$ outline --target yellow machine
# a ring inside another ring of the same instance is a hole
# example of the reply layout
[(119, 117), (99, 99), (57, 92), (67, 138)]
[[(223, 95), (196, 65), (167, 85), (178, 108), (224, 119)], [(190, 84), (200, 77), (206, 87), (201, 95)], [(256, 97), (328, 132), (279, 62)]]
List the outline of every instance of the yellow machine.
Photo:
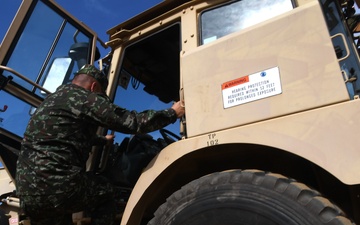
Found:
[[(88, 170), (109, 176), (124, 192), (119, 202), (118, 220), (120, 225), (209, 225), (218, 224), (317, 225), (322, 224), (341, 225), (360, 224), (360, 82), (357, 78), (360, 68), (358, 48), (359, 18), (355, 13), (356, 2), (348, 0), (167, 0), (108, 30), (109, 40), (99, 40), (95, 32), (72, 16), (51, 0), (24, 0), (1, 45), (0, 58), (0, 109), (7, 108), (0, 113), (0, 146), (1, 158), (10, 178), (1, 180), (2, 214), (8, 217), (9, 224), (29, 223), (19, 208), (14, 183), (9, 187), (9, 180), (14, 177), (16, 160), (22, 136), (32, 112), (56, 87), (71, 80), (73, 72), (86, 63), (95, 63), (108, 74), (109, 82), (107, 94), (115, 103), (133, 110), (133, 104), (125, 105), (125, 99), (151, 103), (146, 109), (180, 100), (185, 100), (186, 114), (174, 127), (147, 135), (129, 137), (115, 133), (117, 140), (111, 149), (94, 148), (88, 162)], [(85, 211), (74, 214), (74, 224), (88, 224), (90, 220)], [(113, 131), (98, 129), (103, 134)], [(109, 54), (100, 55), (105, 50)]]

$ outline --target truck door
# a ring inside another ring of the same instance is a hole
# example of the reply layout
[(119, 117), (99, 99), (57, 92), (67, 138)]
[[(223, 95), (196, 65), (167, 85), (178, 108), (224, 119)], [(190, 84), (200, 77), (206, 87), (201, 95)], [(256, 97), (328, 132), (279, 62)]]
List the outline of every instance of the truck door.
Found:
[[(274, 9), (275, 2), (272, 8), (260, 1), (236, 1), (229, 5), (208, 10), (200, 15), (201, 21), (201, 41), (202, 47), (193, 51), (189, 51), (181, 57), (183, 82), (186, 87), (185, 94), (187, 109), (187, 133), (189, 137), (251, 123), (341, 102), (355, 98), (358, 94), (356, 76), (360, 69), (357, 50), (354, 46), (354, 39), (348, 29), (343, 12), (338, 1), (312, 1), (308, 3), (294, 4), (290, 1), (281, 1), (278, 8), (283, 9), (283, 5), (290, 5), (290, 10), (261, 23), (238, 30), (238, 26), (259, 20), (259, 14), (264, 15), (260, 9)], [(225, 14), (232, 18), (242, 18), (238, 24), (220, 18)], [(210, 74), (212, 74), (212, 82), (206, 82)], [(237, 30), (229, 35), (229, 30)], [(267, 77), (262, 75), (272, 74), (275, 70), (273, 75)], [(249, 15), (248, 11), (257, 12)], [(190, 97), (198, 94), (197, 98)], [(255, 4), (255, 8), (249, 7)], [(253, 77), (253, 81), (247, 81)]]
[(17, 158), (10, 155), (16, 154), (20, 147), (20, 142), (32, 112), (42, 101), (47, 94), (52, 92), (60, 85), (67, 82), (72, 79), (72, 74), (80, 68), (84, 63), (92, 63), (100, 57), (99, 52), (96, 47), (97, 39), (97, 35), (91, 30), (66, 12), (52, 0), (24, 0), (19, 8), (17, 13), (1, 45), (0, 59), (0, 137), (1, 157), (8, 169), (12, 168), (9, 174), (14, 175), (14, 164)]

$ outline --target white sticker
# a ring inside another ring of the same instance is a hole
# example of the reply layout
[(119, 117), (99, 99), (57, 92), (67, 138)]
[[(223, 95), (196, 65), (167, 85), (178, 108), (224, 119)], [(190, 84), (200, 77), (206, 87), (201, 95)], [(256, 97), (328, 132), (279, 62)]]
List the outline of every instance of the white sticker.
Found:
[(222, 84), (222, 92), (224, 108), (227, 108), (246, 103), (254, 101), (272, 96), (277, 95), (282, 93), (281, 83), (279, 69), (278, 67), (274, 67), (260, 72), (242, 77)]

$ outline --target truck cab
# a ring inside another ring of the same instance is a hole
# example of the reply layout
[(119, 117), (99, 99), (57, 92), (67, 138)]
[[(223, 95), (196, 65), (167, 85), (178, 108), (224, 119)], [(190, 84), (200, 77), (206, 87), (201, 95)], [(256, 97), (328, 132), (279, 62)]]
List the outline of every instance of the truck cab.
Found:
[[(358, 47), (358, 18), (356, 12), (358, 2), (346, 0), (278, 0), (266, 1), (244, 0), (235, 1), (221, 0), (188, 0), (164, 1), (138, 15), (107, 30), (108, 40), (100, 40), (95, 32), (68, 13), (53, 1), (33, 0), (23, 2), (1, 45), (0, 60), (0, 108), (7, 109), (1, 112), (0, 140), (1, 158), (14, 186), (16, 156), (21, 147), (21, 139), (32, 113), (47, 95), (55, 91), (57, 86), (69, 82), (74, 72), (86, 63), (95, 64), (107, 74), (109, 81), (107, 94), (113, 102), (127, 108), (145, 107), (133, 105), (137, 98), (149, 103), (151, 108), (163, 108), (179, 100), (185, 101), (186, 116), (171, 127), (143, 136), (128, 136), (100, 127), (99, 134), (114, 133), (117, 138), (112, 148), (94, 148), (88, 160), (87, 169), (109, 176), (123, 191), (126, 198), (119, 201), (118, 219), (121, 225), (160, 224), (217, 224), (226, 221), (230, 224), (240, 221), (247, 224), (360, 224), (360, 163), (358, 122), (360, 82), (357, 78), (360, 70)], [(10, 202), (16, 199), (16, 192), (3, 193), (4, 211), (9, 212)], [(89, 222), (85, 212), (74, 214), (74, 223), (85, 224)], [(20, 208), (11, 218), (22, 218)]]

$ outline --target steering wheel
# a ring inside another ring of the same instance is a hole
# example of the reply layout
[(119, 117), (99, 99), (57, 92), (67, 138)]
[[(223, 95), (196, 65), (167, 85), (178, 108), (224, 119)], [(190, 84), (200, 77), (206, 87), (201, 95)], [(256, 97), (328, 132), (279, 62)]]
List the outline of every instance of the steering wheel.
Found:
[(167, 144), (170, 144), (177, 141), (177, 140), (181, 140), (181, 137), (168, 130), (164, 129), (160, 129), (159, 131), (162, 136)]

